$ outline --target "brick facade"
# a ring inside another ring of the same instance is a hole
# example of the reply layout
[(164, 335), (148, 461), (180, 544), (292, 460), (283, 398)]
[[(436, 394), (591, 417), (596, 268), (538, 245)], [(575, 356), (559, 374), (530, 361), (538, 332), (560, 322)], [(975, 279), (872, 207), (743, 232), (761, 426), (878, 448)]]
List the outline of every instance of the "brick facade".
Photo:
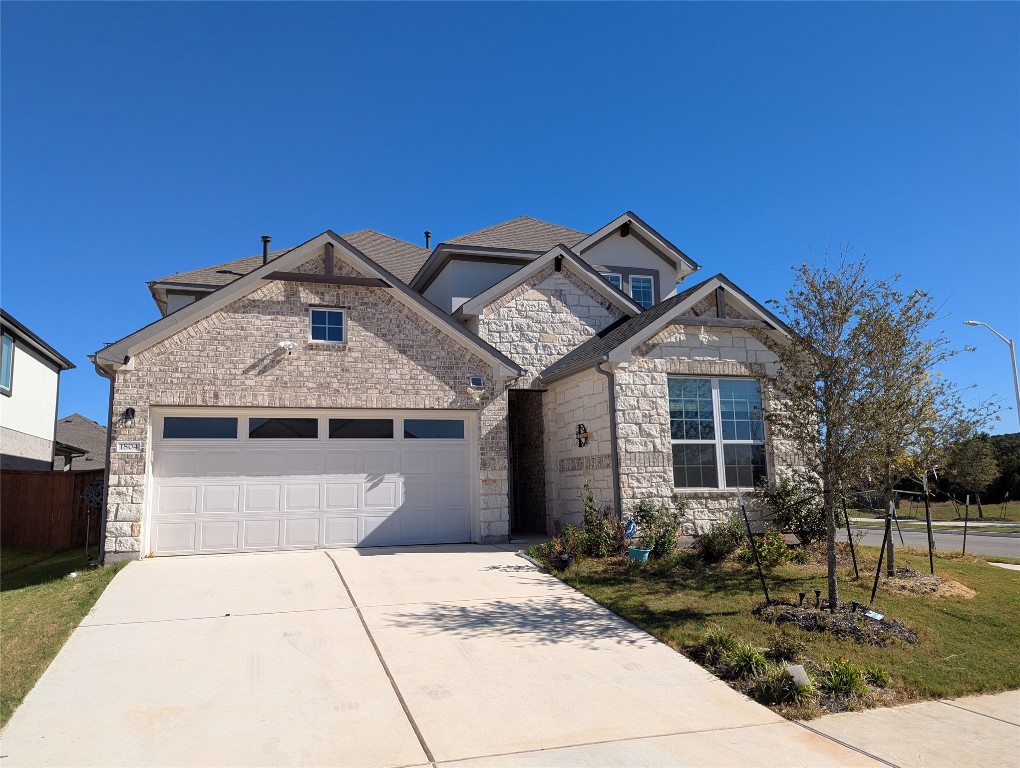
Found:
[[(507, 488), (507, 400), (504, 381), (494, 379), (492, 360), (485, 360), (417, 314), (387, 288), (331, 285), (271, 280), (232, 303), (140, 353), (128, 367), (117, 372), (114, 387), (111, 441), (149, 441), (150, 409), (155, 406), (207, 406), (281, 408), (480, 409), (480, 528), (482, 541), (505, 541), (509, 531)], [(115, 558), (142, 554), (148, 466), (146, 454), (111, 453), (105, 551)], [(347, 344), (341, 345), (309, 342), (308, 309), (313, 305), (347, 309)], [(482, 375), (486, 389), (478, 405), (466, 391), (469, 375)], [(321, 254), (294, 271), (322, 273), (323, 261)], [(128, 406), (135, 409), (135, 425), (128, 429), (120, 416)], [(339, 262), (336, 273), (358, 275), (353, 267)], [(298, 343), (290, 356), (279, 345), (285, 339)]]

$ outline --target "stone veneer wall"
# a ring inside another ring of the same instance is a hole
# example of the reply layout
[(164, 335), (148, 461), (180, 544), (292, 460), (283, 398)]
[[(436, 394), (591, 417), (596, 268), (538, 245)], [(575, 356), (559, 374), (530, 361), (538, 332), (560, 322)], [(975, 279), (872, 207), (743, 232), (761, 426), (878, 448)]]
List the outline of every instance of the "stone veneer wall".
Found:
[[(271, 408), (480, 409), (481, 539), (488, 542), (505, 541), (509, 531), (507, 469), (507, 397), (503, 381), (494, 380), (492, 365), (448, 337), (411, 310), (388, 288), (269, 281), (252, 292), (136, 356), (133, 370), (121, 369), (115, 378), (111, 440), (138, 440), (148, 445), (151, 406), (211, 406)], [(111, 452), (105, 552), (117, 558), (141, 555), (148, 455)], [(308, 305), (346, 308), (348, 343), (340, 345), (309, 341)], [(486, 390), (478, 406), (465, 389), (470, 375), (483, 375)], [(293, 271), (322, 273), (324, 264), (321, 255)], [(118, 417), (129, 406), (136, 410), (134, 427), (126, 428)], [(285, 339), (299, 343), (290, 356), (277, 346)], [(337, 274), (360, 274), (342, 262), (337, 252)]]
[(512, 359), (529, 372), (513, 386), (524, 388), (530, 387), (534, 377), (548, 366), (621, 317), (623, 312), (571, 272), (572, 267), (566, 261), (558, 274), (551, 265), (543, 269), (486, 307), (478, 319), (478, 335)]
[[(580, 525), (582, 520), (581, 494), (587, 480), (591, 479), (595, 497), (603, 508), (612, 509), (614, 496), (611, 457), (611, 442), (607, 378), (592, 369), (552, 384), (544, 395), (546, 478), (546, 502), (549, 533), (553, 532), (555, 523)], [(575, 428), (583, 422), (592, 436), (586, 446), (578, 447)]]
[[(673, 492), (673, 485), (667, 378), (671, 374), (713, 377), (723, 376), (750, 377), (762, 370), (774, 370), (775, 357), (744, 330), (670, 325), (634, 351), (629, 367), (616, 371), (621, 498), (625, 516), (642, 498), (667, 504)], [(737, 492), (728, 490), (681, 489), (679, 493), (690, 502), (686, 533), (702, 533), (717, 522), (733, 515), (737, 509)], [(766, 430), (766, 451), (770, 475), (795, 461), (789, 446), (778, 444)]]

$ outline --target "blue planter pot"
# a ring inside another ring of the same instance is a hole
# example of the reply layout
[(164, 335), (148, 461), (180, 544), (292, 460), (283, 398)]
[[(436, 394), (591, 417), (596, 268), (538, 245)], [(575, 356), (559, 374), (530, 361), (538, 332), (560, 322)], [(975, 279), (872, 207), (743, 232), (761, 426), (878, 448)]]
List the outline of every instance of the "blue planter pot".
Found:
[(630, 547), (628, 550), (629, 559), (633, 562), (644, 562), (648, 560), (651, 549), (635, 547)]

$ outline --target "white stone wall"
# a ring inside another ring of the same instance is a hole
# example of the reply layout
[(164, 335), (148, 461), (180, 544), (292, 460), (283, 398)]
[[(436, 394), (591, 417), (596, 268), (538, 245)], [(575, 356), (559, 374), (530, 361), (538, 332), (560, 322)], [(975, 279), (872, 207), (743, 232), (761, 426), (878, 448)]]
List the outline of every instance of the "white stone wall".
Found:
[[(491, 361), (483, 360), (412, 311), (387, 288), (268, 281), (263, 286), (136, 356), (133, 370), (119, 370), (115, 381), (111, 440), (148, 440), (151, 406), (200, 406), (318, 408), (431, 408), (480, 409), (481, 532), (483, 541), (505, 541), (509, 531), (507, 472), (507, 398), (504, 381), (493, 378)], [(111, 453), (105, 551), (109, 556), (139, 556), (146, 497), (147, 455)], [(346, 308), (348, 343), (340, 345), (309, 341), (308, 305)], [(465, 390), (470, 375), (482, 375), (487, 388), (478, 406)], [(128, 406), (136, 409), (135, 426), (127, 429), (119, 416)], [(293, 271), (322, 273), (322, 256)], [(277, 346), (283, 339), (299, 343), (290, 356)], [(337, 273), (357, 274), (352, 268), (340, 264)]]
[[(617, 369), (616, 378), (622, 507), (625, 514), (644, 498), (667, 504), (674, 490), (668, 402), (668, 375), (752, 377), (760, 370), (774, 370), (775, 357), (745, 330), (670, 325), (634, 350), (629, 366)], [(728, 518), (738, 511), (737, 493), (729, 490), (676, 489), (688, 501), (689, 511), (686, 533), (703, 532), (720, 520)], [(788, 451), (775, 444), (766, 428), (766, 451), (770, 474), (792, 460)], [(762, 393), (767, 404), (768, 393)]]
[(514, 385), (518, 387), (529, 387), (537, 374), (622, 316), (622, 311), (572, 273), (570, 262), (564, 262), (562, 271), (556, 273), (552, 265), (541, 270), (485, 308), (477, 323), (477, 334), (530, 372)]
[[(556, 522), (580, 525), (582, 518), (581, 492), (587, 479), (591, 479), (596, 498), (603, 507), (613, 508), (613, 477), (611, 459), (611, 441), (607, 378), (592, 369), (552, 384), (544, 395), (543, 406), (545, 433), (547, 530), (554, 531)], [(583, 423), (592, 435), (585, 447), (577, 446), (576, 426)]]

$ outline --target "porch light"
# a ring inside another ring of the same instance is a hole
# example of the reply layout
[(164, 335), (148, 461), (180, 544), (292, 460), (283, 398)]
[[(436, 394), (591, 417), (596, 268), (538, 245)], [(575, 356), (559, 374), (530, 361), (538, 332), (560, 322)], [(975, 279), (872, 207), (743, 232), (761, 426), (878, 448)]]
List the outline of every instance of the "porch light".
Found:
[(136, 411), (133, 407), (125, 408), (123, 415), (123, 423), (126, 428), (134, 428)]
[(585, 424), (582, 423), (577, 425), (576, 430), (576, 438), (578, 447), (586, 447), (593, 434), (589, 432)]
[(484, 381), (481, 376), (470, 376), (467, 388), (468, 393), (476, 404), (480, 403), (481, 397), (485, 390)]

